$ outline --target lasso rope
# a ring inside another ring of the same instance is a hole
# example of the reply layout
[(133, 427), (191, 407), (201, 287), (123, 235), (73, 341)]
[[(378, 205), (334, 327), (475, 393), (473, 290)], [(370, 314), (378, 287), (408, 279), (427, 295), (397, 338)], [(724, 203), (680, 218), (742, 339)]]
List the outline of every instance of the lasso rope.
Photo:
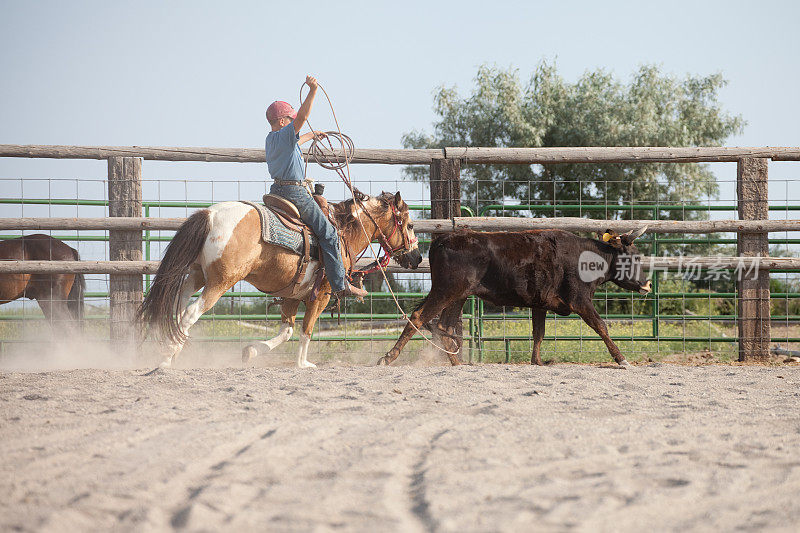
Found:
[[(330, 152), (326, 153), (324, 146), (320, 148), (321, 144), (315, 135), (309, 149), (309, 157), (313, 156), (317, 164), (326, 169), (335, 171), (340, 177), (348, 188), (355, 203), (362, 203), (356, 197), (351, 181), (349, 164), (354, 154), (354, 144), (350, 137), (342, 133), (331, 99), (320, 83), (316, 85), (321, 89), (327, 100), (337, 129), (335, 132), (325, 132)], [(380, 259), (370, 245), (366, 246), (372, 251), (375, 260), (395, 304), (402, 316), (424, 340), (439, 350), (451, 355), (459, 355), (460, 351), (450, 351), (438, 345), (426, 336), (420, 329), (416, 327), (402, 308), (392, 288)], [(356, 217), (363, 232), (370, 243), (372, 239), (366, 230), (360, 217)], [(334, 149), (331, 138), (335, 139), (341, 147), (338, 151)], [(389, 242), (376, 223), (376, 228), (385, 242)], [(305, 82), (300, 87), (300, 101), (303, 101), (302, 95)], [(305, 119), (312, 133), (314, 132), (309, 119)], [(307, 158), (304, 173), (307, 169), (308, 161)]]

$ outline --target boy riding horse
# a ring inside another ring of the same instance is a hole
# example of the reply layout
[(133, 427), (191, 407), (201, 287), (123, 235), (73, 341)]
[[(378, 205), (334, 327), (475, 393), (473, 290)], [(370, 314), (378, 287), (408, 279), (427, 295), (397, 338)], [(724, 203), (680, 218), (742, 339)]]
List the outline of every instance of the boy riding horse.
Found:
[(327, 278), (336, 297), (350, 296), (363, 297), (369, 294), (365, 290), (351, 285), (347, 280), (339, 249), (339, 239), (335, 226), (330, 222), (304, 185), (304, 167), (300, 145), (314, 138), (322, 138), (325, 134), (316, 130), (300, 136), (299, 133), (309, 116), (317, 88), (317, 79), (308, 75), (305, 82), (310, 88), (309, 93), (296, 113), (290, 104), (282, 101), (275, 101), (267, 109), (266, 116), (271, 128), (265, 141), (266, 158), (269, 172), (274, 181), (270, 189), (270, 194), (281, 196), (296, 206), (303, 222), (310, 227), (318, 239)]

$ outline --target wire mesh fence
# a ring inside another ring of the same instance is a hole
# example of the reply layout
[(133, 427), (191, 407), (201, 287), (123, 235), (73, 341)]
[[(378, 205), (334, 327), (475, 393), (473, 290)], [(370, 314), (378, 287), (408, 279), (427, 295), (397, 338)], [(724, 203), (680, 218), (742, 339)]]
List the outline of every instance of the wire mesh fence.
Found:
[[(382, 282), (374, 277), (366, 282), (373, 290), (364, 303), (344, 299), (340, 311), (323, 314), (318, 323), (309, 352), (312, 357), (359, 361), (385, 350), (387, 345), (396, 338), (403, 326), (402, 317)], [(218, 348), (237, 351), (250, 342), (267, 339), (279, 332), (280, 310), (270, 306), (276, 299), (260, 292), (243, 280), (229, 290), (216, 306), (192, 328), (191, 341), (198, 352), (209, 353)], [(0, 200), (4, 217), (108, 217), (107, 183), (104, 178), (93, 179), (0, 179), (3, 196)], [(144, 217), (184, 217), (213, 203), (235, 200), (259, 201), (269, 188), (268, 182), (231, 179), (149, 179), (145, 176), (142, 181)], [(0, 308), (0, 354), (8, 352), (16, 344), (40, 340), (43, 322), (49, 322), (48, 330), (58, 330), (58, 320), (46, 320), (38, 304), (32, 300), (20, 299)], [(109, 342), (109, 275), (86, 275), (86, 308), (84, 334), (87, 339)], [(108, 260), (109, 231), (97, 230), (55, 230), (45, 232), (75, 248), (83, 260)], [(425, 187), (386, 181), (354, 181), (354, 185), (367, 194), (378, 194), (383, 190), (401, 190), (415, 217), (428, 218), (430, 201)], [(428, 283), (425, 274), (400, 273), (388, 275), (400, 303), (407, 312), (421, 298)], [(143, 259), (160, 260), (173, 235), (173, 231), (143, 231)], [(318, 180), (327, 186), (326, 195), (331, 201), (344, 200), (346, 191), (340, 182)], [(7, 231), (0, 235), (2, 241), (42, 232), (28, 231)], [(290, 358), (295, 346), (285, 344), (281, 353)], [(146, 291), (152, 282), (152, 275), (145, 275), (142, 280)], [(376, 245), (365, 256), (380, 252)], [(302, 306), (296, 320), (301, 321), (304, 315)], [(155, 346), (145, 344), (145, 350), (157, 350)]]
[[(711, 269), (697, 272), (654, 271), (651, 275), (653, 292), (645, 297), (622, 290), (608, 282), (595, 293), (595, 306), (607, 322), (611, 335), (630, 359), (658, 359), (669, 356), (695, 360), (736, 358), (738, 338), (736, 322), (738, 297), (735, 274), (731, 269)], [(631, 181), (563, 180), (556, 186), (548, 180), (503, 183), (497, 196), (475, 198), (464, 202), (480, 216), (508, 216), (541, 217), (579, 216), (605, 220), (629, 219), (646, 220), (707, 220), (737, 218), (736, 169), (734, 165), (721, 165), (708, 184), (693, 183), (693, 193), (676, 202), (674, 191), (683, 196), (681, 183), (673, 183), (668, 190), (637, 190)], [(532, 348), (529, 313), (520, 309), (493, 308), (479, 301), (477, 338), (485, 361), (520, 361), (529, 359)], [(576, 315), (565, 317), (548, 314), (542, 357), (557, 360), (593, 361), (607, 357), (607, 351), (601, 339)], [(737, 235), (733, 233), (715, 233), (695, 235), (649, 233), (636, 241), (643, 256), (737, 256)], [(800, 339), (800, 278), (796, 270), (770, 273), (772, 342), (793, 347)], [(783, 176), (770, 176), (770, 219), (792, 219), (800, 210), (800, 181)], [(770, 235), (770, 256), (796, 256), (800, 245), (800, 235), (789, 231)], [(624, 202), (605, 193), (626, 189)], [(542, 189), (555, 188), (545, 199), (540, 199)], [(478, 183), (474, 187), (475, 191), (493, 190)], [(516, 198), (508, 198), (505, 190), (513, 190)]]

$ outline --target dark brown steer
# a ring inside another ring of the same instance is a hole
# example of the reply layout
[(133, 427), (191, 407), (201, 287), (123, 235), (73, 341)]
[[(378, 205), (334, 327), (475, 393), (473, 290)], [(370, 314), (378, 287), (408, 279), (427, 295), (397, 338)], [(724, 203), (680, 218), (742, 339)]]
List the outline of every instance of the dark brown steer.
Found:
[(632, 242), (646, 231), (646, 227), (620, 236), (607, 231), (602, 240), (583, 238), (563, 230), (537, 230), (517, 232), (483, 232), (461, 231), (439, 237), (433, 242), (429, 253), (432, 282), (431, 291), (410, 316), (410, 320), (395, 345), (377, 364), (391, 364), (418, 329), (441, 313), (438, 323), (427, 327), (450, 342), (445, 344), (452, 364), (460, 364), (458, 353), (461, 347), (460, 312), (467, 298), (473, 294), (497, 306), (528, 307), (532, 309), (533, 350), (530, 363), (541, 365), (540, 348), (544, 334), (546, 311), (552, 311), (565, 316), (575, 312), (601, 336), (614, 360), (621, 365), (628, 364), (618, 348), (610, 338), (605, 324), (592, 303), (594, 292), (603, 282), (610, 281), (624, 289), (645, 294), (650, 292), (650, 281), (642, 274), (640, 253)]

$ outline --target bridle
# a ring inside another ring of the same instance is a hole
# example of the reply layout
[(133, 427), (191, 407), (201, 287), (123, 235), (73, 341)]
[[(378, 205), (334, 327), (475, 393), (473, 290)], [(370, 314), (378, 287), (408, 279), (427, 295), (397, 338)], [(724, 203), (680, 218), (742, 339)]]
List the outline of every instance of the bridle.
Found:
[[(393, 218), (393, 225), (392, 230), (389, 236), (386, 238), (378, 226), (378, 230), (380, 233), (382, 247), (386, 253), (393, 255), (402, 250), (407, 252), (411, 250), (414, 244), (418, 242), (416, 235), (413, 240), (409, 239), (407, 231), (403, 231), (400, 212), (395, 204), (390, 204)], [(392, 247), (389, 241), (399, 230), (401, 234), (402, 244), (397, 247)], [(368, 216), (372, 219), (371, 215)], [(375, 223), (373, 218), (373, 223)]]
[[(409, 252), (418, 241), (416, 235), (413, 240), (409, 238), (407, 231), (403, 231), (401, 214), (395, 204), (390, 204), (393, 220), (393, 224), (391, 232), (388, 237), (383, 232), (377, 222), (365, 207), (362, 201), (354, 198), (363, 211), (375, 226), (379, 236), (378, 242), (381, 246), (383, 254), (363, 270), (353, 270), (351, 275), (364, 275), (381, 269), (385, 269), (391, 258), (396, 256), (400, 252)], [(403, 243), (396, 247), (391, 246), (390, 240), (395, 236), (398, 231), (400, 231), (402, 242)], [(359, 256), (359, 259), (366, 252), (366, 248)]]

